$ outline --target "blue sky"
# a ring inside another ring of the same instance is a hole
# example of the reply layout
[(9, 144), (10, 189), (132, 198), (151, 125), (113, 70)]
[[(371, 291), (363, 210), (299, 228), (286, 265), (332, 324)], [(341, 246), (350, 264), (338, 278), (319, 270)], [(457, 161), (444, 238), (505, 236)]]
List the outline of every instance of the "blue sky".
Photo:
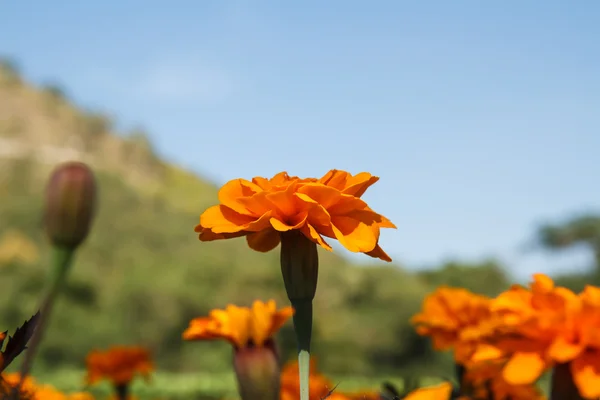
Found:
[(592, 261), (585, 252), (572, 252), (562, 256), (522, 252), (539, 222), (560, 220), (576, 213), (599, 209), (600, 97), (600, 2), (530, 1), (340, 1), (190, 1), (151, 2), (138, 0), (91, 2), (59, 0), (48, 2), (3, 2), (0, 8), (0, 53), (16, 59), (25, 75), (35, 82), (57, 82), (81, 105), (109, 112), (122, 127), (145, 126), (162, 155), (219, 183), (236, 177), (269, 176), (283, 170), (302, 176), (320, 176), (331, 168), (370, 172), (382, 178), (363, 198), (398, 225), (398, 231), (383, 231), (381, 243), (396, 261), (413, 268), (427, 267), (450, 258), (474, 261), (490, 256), (499, 258), (522, 280), (535, 271), (551, 272), (584, 267)]

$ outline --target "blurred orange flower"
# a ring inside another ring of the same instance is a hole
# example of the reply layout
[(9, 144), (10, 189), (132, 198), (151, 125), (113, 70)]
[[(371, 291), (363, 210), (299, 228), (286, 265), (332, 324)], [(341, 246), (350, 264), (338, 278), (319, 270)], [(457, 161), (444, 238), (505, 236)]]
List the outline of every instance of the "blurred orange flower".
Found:
[(208, 241), (246, 236), (248, 245), (256, 251), (267, 252), (277, 247), (280, 242), (280, 233), (293, 230), (299, 230), (310, 240), (331, 251), (330, 245), (325, 242), (323, 236), (337, 239), (344, 247), (353, 252), (361, 252), (373, 257), (388, 261), (392, 260), (381, 248), (378, 243), (381, 228), (397, 228), (388, 219), (370, 209), (360, 196), (380, 178), (365, 172), (354, 175), (338, 170), (332, 170), (320, 179), (291, 177), (284, 171), (270, 178), (255, 177), (250, 181), (243, 179), (237, 179), (227, 182), (220, 190), (218, 196), (220, 204), (209, 208), (201, 215), (200, 222), (195, 228), (201, 241)]
[(285, 307), (277, 311), (275, 301), (271, 300), (265, 303), (256, 299), (251, 308), (228, 305), (225, 310), (216, 309), (211, 311), (208, 317), (200, 317), (190, 321), (189, 326), (182, 335), (184, 340), (208, 340), (223, 339), (229, 341), (234, 347), (239, 348), (247, 347), (251, 345), (262, 346), (269, 341), (293, 314), (293, 307)]
[(418, 334), (432, 337), (434, 347), (438, 350), (447, 350), (453, 348), (456, 361), (462, 364), (467, 363), (474, 351), (483, 344), (482, 339), (493, 334), (496, 324), (490, 311), (490, 299), (484, 296), (474, 294), (467, 290), (459, 288), (451, 288), (442, 286), (425, 298), (421, 312), (412, 317), (411, 322), (416, 325), (416, 330)]
[(449, 400), (453, 388), (451, 383), (445, 382), (441, 384), (436, 386), (417, 389), (411, 392), (402, 399), (404, 400)]
[[(40, 400), (94, 400), (94, 397), (89, 393), (83, 392), (79, 392), (68, 394), (61, 391), (50, 385), (38, 385), (33, 378), (28, 375), (22, 384), (19, 399)], [(10, 393), (10, 390), (16, 388), (20, 380), (20, 373), (7, 373), (2, 375), (2, 394), (6, 394)]]
[[(316, 359), (311, 358), (310, 363), (309, 388), (309, 400), (320, 400), (324, 399), (331, 400), (380, 400), (380, 393), (377, 391), (366, 391), (354, 393), (345, 393), (336, 389), (336, 385), (323, 375), (318, 372)], [(298, 361), (291, 361), (284, 366), (281, 373), (281, 395), (280, 400), (297, 400), (300, 395), (299, 386)]]
[(535, 274), (529, 289), (515, 285), (508, 291), (502, 294), (493, 302), (492, 309), (503, 319), (503, 331), (493, 344), (511, 356), (503, 371), (504, 380), (513, 384), (525, 384), (535, 382), (545, 370), (557, 364), (569, 364), (573, 379), (581, 395), (586, 398), (600, 398), (600, 328), (600, 288), (588, 286), (578, 295), (565, 288), (555, 286), (552, 279), (542, 274)]
[[(297, 361), (291, 361), (284, 366), (281, 373), (281, 396), (280, 400), (296, 400), (300, 398), (299, 379), (299, 369)], [(320, 400), (326, 397), (335, 386), (325, 377), (317, 372), (317, 360), (313, 357), (310, 361), (309, 390), (309, 400)]]
[[(2, 394), (11, 393), (17, 386), (20, 382), (21, 373), (2, 373), (1, 378), (1, 382)], [(27, 375), (20, 388), (19, 398), (26, 399), (33, 399), (37, 386), (35, 382), (31, 377)]]
[(44, 385), (37, 388), (34, 395), (35, 400), (94, 400), (94, 396), (89, 393), (83, 392), (72, 393), (70, 394), (64, 393), (49, 385)]
[(115, 386), (128, 385), (138, 373), (148, 380), (150, 373), (154, 368), (149, 352), (144, 347), (131, 346), (114, 346), (106, 351), (101, 351), (95, 350), (89, 353), (86, 359), (88, 373), (86, 379), (88, 384), (93, 384), (102, 379), (106, 379), (113, 383)]
[(472, 364), (467, 370), (463, 378), (463, 386), (469, 394), (468, 398), (485, 400), (492, 398), (495, 400), (541, 400), (545, 398), (536, 386), (530, 384), (520, 385), (514, 385), (505, 381), (503, 377), (502, 370), (504, 363), (495, 361), (493, 362), (481, 362), (476, 364)]

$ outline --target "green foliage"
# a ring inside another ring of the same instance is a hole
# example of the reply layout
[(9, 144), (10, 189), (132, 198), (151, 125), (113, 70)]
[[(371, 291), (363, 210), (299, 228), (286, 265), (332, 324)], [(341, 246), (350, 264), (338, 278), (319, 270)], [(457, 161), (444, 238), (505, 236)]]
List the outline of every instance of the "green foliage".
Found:
[(547, 224), (540, 227), (537, 233), (539, 244), (545, 249), (551, 251), (559, 251), (577, 247), (587, 248), (593, 255), (593, 263), (588, 273), (562, 274), (556, 278), (556, 283), (575, 291), (579, 291), (583, 289), (586, 284), (593, 285), (600, 285), (600, 216), (588, 214), (582, 214), (566, 220), (561, 223)]
[(455, 287), (462, 287), (476, 293), (488, 296), (496, 296), (502, 291), (507, 289), (512, 282), (506, 273), (505, 269), (492, 259), (478, 263), (465, 263), (454, 261), (448, 262), (435, 269), (418, 272), (418, 275), (423, 278), (426, 282), (433, 286), (445, 285)]
[(549, 249), (560, 249), (572, 246), (580, 243), (588, 245), (596, 249), (600, 250), (600, 217), (592, 215), (582, 215), (568, 220), (560, 224), (548, 224), (541, 227), (538, 233), (539, 239), (542, 245)]

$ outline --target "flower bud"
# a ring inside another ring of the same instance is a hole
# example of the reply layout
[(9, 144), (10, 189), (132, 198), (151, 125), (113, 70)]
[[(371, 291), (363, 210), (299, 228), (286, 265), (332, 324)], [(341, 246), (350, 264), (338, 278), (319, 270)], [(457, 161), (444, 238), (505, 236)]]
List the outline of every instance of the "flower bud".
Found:
[(86, 164), (78, 162), (67, 162), (58, 166), (52, 174), (46, 189), (46, 206), (44, 218), (46, 231), (53, 245), (73, 249), (80, 245), (88, 235), (95, 212), (96, 204), (96, 185), (93, 173)]
[(252, 346), (234, 349), (234, 367), (238, 384), (239, 393), (242, 400), (279, 400), (280, 396), (280, 365), (277, 352), (273, 341), (269, 340), (262, 346)]

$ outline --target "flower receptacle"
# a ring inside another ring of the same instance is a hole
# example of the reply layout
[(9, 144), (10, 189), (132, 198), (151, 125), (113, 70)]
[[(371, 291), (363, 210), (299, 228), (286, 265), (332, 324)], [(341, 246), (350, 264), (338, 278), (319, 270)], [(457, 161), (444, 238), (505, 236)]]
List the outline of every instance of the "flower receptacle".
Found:
[(280, 378), (281, 368), (275, 344), (271, 339), (262, 346), (253, 346), (234, 349), (234, 367), (238, 384), (238, 389), (242, 400), (278, 400), (280, 395)]
[(282, 274), (287, 294), (290, 301), (299, 300), (312, 300), (316, 292), (318, 277), (318, 254), (316, 244), (310, 240), (300, 232), (295, 230), (281, 233), (281, 246), (280, 261)]

